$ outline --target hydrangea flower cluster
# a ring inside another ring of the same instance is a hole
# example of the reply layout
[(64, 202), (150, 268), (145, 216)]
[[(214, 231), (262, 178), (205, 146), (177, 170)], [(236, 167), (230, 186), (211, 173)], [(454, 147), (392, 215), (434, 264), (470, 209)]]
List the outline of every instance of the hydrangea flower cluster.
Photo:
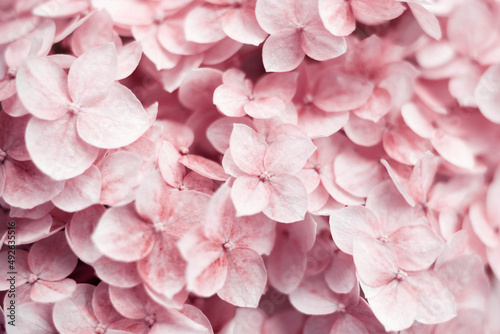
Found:
[[(356, 334), (500, 333), (500, 0), (7, 0), (0, 3), (0, 284), (3, 301), (1, 324), (8, 334), (58, 333), (63, 334)], [(15, 235), (15, 256), (8, 245)]]

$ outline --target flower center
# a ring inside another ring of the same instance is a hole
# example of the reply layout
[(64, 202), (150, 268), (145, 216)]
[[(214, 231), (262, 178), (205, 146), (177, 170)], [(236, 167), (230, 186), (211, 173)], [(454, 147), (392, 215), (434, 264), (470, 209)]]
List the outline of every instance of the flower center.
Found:
[(234, 242), (230, 241), (226, 241), (223, 245), (223, 247), (224, 249), (229, 251), (233, 250), (235, 246)]
[(264, 172), (259, 175), (259, 179), (263, 182), (268, 181), (270, 177), (269, 173), (266, 171)]
[(144, 318), (145, 322), (147, 322), (150, 327), (155, 323), (156, 319), (156, 315), (154, 314), (150, 315), (148, 315), (145, 319)]
[(181, 184), (178, 188), (179, 191), (182, 191), (187, 189), (186, 186), (182, 185)]
[(38, 279), (37, 275), (36, 275), (32, 273), (32, 275), (31, 273), (28, 280), (29, 284), (34, 284)]
[(387, 243), (388, 242), (388, 238), (383, 236), (379, 237), (378, 236), (377, 240), (383, 243)]
[(95, 328), (95, 334), (104, 334), (106, 331), (106, 326), (103, 324), (99, 323)]
[(303, 104), (306, 105), (311, 105), (313, 101), (313, 96), (309, 93), (305, 95), (303, 99)]
[(154, 24), (158, 24), (157, 25), (161, 24), (164, 20), (166, 15), (162, 11), (158, 11), (160, 12), (155, 13), (153, 20)]
[(7, 153), (1, 149), (0, 150), (0, 163), (4, 161), (7, 155)]
[(7, 73), (8, 76), (13, 79), (14, 78), (16, 77), (17, 73), (17, 69), (13, 68), (9, 68), (8, 72)]
[(164, 222), (156, 222), (152, 225), (154, 225), (154, 229), (156, 232), (160, 232), (160, 233), (165, 231), (166, 227), (166, 223)]
[(68, 109), (71, 113), (76, 114), (77, 114), (81, 111), (81, 107), (77, 104), (72, 102), (68, 105)]
[(346, 306), (342, 303), (341, 302), (338, 306), (338, 311), (341, 312), (345, 312), (346, 310)]
[(405, 272), (401, 270), (399, 270), (396, 276), (396, 279), (400, 281), (401, 281), (407, 278), (408, 274)]
[(185, 147), (181, 147), (179, 150), (180, 154), (183, 155), (187, 155), (189, 153), (189, 149)]

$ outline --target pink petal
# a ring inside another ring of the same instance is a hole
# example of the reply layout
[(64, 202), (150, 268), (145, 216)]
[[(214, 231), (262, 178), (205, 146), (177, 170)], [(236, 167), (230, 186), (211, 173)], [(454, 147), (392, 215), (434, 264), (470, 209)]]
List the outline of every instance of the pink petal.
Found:
[(414, 321), (417, 314), (417, 303), (415, 299), (414, 293), (411, 288), (406, 283), (400, 283), (398, 280), (394, 280), (384, 287), (373, 297), (369, 299), (369, 303), (378, 320), (382, 323), (387, 331), (397, 331), (410, 327)]
[(90, 167), (97, 157), (99, 149), (88, 144), (80, 139), (77, 133), (75, 118), (70, 114), (68, 114), (54, 121), (47, 121), (34, 118), (31, 119), (26, 130), (26, 145), (31, 157), (38, 168), (46, 174), (56, 180), (62, 180), (69, 179), (82, 174)]
[(5, 161), (2, 169), (5, 174), (5, 183), (2, 196), (3, 200), (10, 205), (25, 209), (30, 209), (44, 203), (54, 197), (63, 190), (64, 183), (59, 181), (55, 181), (40, 171), (33, 163), (28, 161), (21, 163), (8, 160)]
[(86, 10), (89, 6), (89, 2), (86, 0), (80, 0), (68, 2), (62, 2), (54, 0), (50, 0), (52, 1), (45, 2), (37, 6), (33, 10), (33, 14), (39, 16), (43, 17), (56, 18), (63, 18), (72, 16), (80, 13)]
[[(344, 130), (348, 138), (354, 143), (358, 145), (367, 147), (374, 146), (381, 142), (383, 137), (386, 130), (385, 125), (383, 120), (378, 123), (376, 123), (370, 120), (363, 119), (359, 117), (355, 113), (350, 115), (349, 114), (349, 119), (344, 126)], [(337, 113), (334, 113), (335, 116)]]
[(392, 282), (396, 281), (397, 283), (396, 277), (398, 273), (398, 268), (396, 264), (397, 258), (390, 248), (384, 244), (374, 239), (364, 237), (366, 238), (358, 238), (354, 240), (353, 245), (354, 260), (359, 278), (367, 285), (374, 287), (386, 286), (385, 289), (391, 286)]
[(307, 209), (307, 193), (305, 188), (296, 176), (283, 174), (275, 176), (269, 181), (270, 185), (268, 187), (270, 192), (269, 203), (266, 209), (263, 210), (264, 214), (270, 218), (279, 222), (290, 223), (303, 220)]
[(225, 285), (218, 292), (219, 297), (228, 302), (234, 305), (242, 307), (257, 307), (261, 296), (264, 291), (267, 279), (266, 270), (261, 257), (253, 251), (248, 249), (235, 249), (227, 255), (228, 274)]
[(76, 59), (70, 69), (68, 76), (68, 86), (70, 94), (74, 103), (80, 107), (85, 107), (94, 105), (104, 99), (109, 93), (115, 80), (117, 69), (117, 57), (114, 44), (110, 42), (98, 47), (92, 49)]
[(160, 44), (158, 40), (155, 35), (157, 30), (145, 28), (149, 30), (144, 33), (144, 35), (136, 33), (138, 27), (134, 27), (133, 30), (134, 34), (142, 46), (144, 55), (151, 60), (156, 70), (168, 70), (175, 69), (175, 67), (181, 63), (182, 59), (180, 55), (174, 54), (164, 49)]
[(44, 58), (29, 57), (18, 70), (16, 77), (16, 86), (18, 95), (25, 108), (37, 117), (48, 120), (53, 120), (58, 118), (67, 113), (70, 100), (67, 85), (67, 76), (63, 69)]
[(90, 238), (94, 230), (105, 211), (104, 207), (99, 205), (95, 205), (74, 214), (71, 220), (70, 224), (66, 225), (65, 232), (69, 245), (81, 260), (88, 263), (93, 263), (102, 256)]
[(429, 11), (422, 6), (416, 3), (408, 2), (408, 5), (412, 13), (419, 24), (426, 34), (437, 40), (440, 40), (442, 36), (441, 28), (440, 27), (439, 22), (435, 16)]
[[(339, 313), (336, 312), (330, 315), (320, 316), (312, 316), (308, 318), (304, 325), (303, 334), (331, 334), (331, 330), (333, 325), (339, 318)], [(341, 334), (335, 332), (334, 334)]]
[(354, 287), (357, 282), (356, 273), (354, 262), (352, 257), (342, 252), (336, 252), (332, 257), (331, 261), (328, 267), (325, 271), (325, 280), (330, 289), (337, 293), (343, 293), (341, 294), (349, 293)]
[(427, 202), (427, 196), (434, 180), (438, 166), (438, 161), (434, 155), (429, 152), (425, 152), (425, 153), (416, 164), (411, 173), (408, 187), (411, 195), (417, 202), (423, 203)]
[(74, 32), (71, 39), (71, 46), (74, 54), (78, 56), (93, 48), (113, 40), (113, 22), (108, 12), (104, 10), (100, 11), (96, 12), (80, 26)]
[(160, 81), (162, 85), (165, 90), (171, 93), (172, 92), (181, 86), (182, 81), (194, 70), (198, 68), (203, 61), (204, 55), (197, 55), (189, 56), (181, 58), (178, 62), (173, 68), (166, 70), (162, 70), (160, 73)]
[[(226, 256), (223, 255), (218, 257), (213, 261), (206, 267), (194, 278), (188, 280), (188, 285), (192, 291), (201, 296), (210, 296), (214, 294), (222, 288), (226, 282), (228, 270)], [(205, 257), (205, 261), (209, 262), (212, 259)], [(188, 268), (188, 274), (190, 271)], [(206, 255), (206, 253), (202, 253)]]
[(350, 117), (348, 112), (344, 112), (328, 113), (314, 106), (310, 106), (299, 111), (297, 125), (307, 133), (311, 138), (326, 137), (331, 135), (337, 132), (346, 125)]
[(65, 226), (61, 224), (57, 220), (53, 219), (51, 215), (46, 215), (40, 218), (32, 220), (30, 219), (17, 219), (16, 230), (16, 242), (19, 244), (25, 244), (32, 243), (45, 238), (51, 235), (56, 233)]
[(231, 197), (236, 208), (237, 214), (239, 216), (252, 215), (260, 212), (267, 207), (270, 199), (270, 191), (266, 185), (258, 177), (250, 176), (241, 176), (234, 181), (231, 192)]
[[(282, 240), (281, 234), (279, 234), (274, 248), (271, 254), (268, 258), (267, 264), (267, 268), (269, 283), (279, 291), (283, 293), (289, 293), (295, 290), (301, 282), (305, 272), (307, 257), (306, 253), (297, 247), (295, 247), (295, 243), (287, 240)], [(291, 226), (301, 223), (299, 222), (289, 225)]]
[(158, 163), (161, 174), (164, 180), (171, 186), (176, 188), (180, 187), (183, 179), (186, 174), (185, 167), (181, 164), (179, 162), (180, 155), (177, 149), (168, 141), (164, 141), (161, 150), (159, 154), (159, 158)]
[(213, 102), (222, 113), (227, 116), (232, 117), (241, 117), (246, 115), (245, 111), (243, 108), (249, 100), (244, 92), (234, 87), (227, 85), (220, 85), (214, 92)]
[(249, 102), (244, 106), (244, 111), (249, 115), (255, 118), (266, 119), (274, 117), (278, 117), (283, 115), (286, 107), (284, 102), (280, 99), (275, 97), (262, 97)]
[(444, 283), (431, 271), (416, 273), (407, 283), (411, 285), (413, 292), (416, 296), (417, 304), (417, 315), (415, 319), (420, 322), (426, 324), (432, 324), (445, 322), (453, 318), (457, 315), (455, 300), (453, 295)]
[(356, 14), (360, 14), (364, 16), (381, 20), (390, 20), (395, 18), (399, 16), (404, 12), (405, 8), (401, 3), (388, 0), (355, 0), (351, 2), (352, 9)]
[(477, 202), (471, 205), (469, 209), (469, 215), (472, 227), (474, 231), (481, 241), (487, 246), (492, 248), (496, 248), (500, 241), (494, 230), (493, 226), (491, 226), (485, 209), (483, 203)]
[(121, 318), (121, 316), (113, 307), (110, 300), (109, 295), (109, 288), (107, 284), (100, 282), (97, 286), (93, 293), (92, 303), (92, 307), (97, 320), (101, 323), (105, 324), (109, 324)]
[(101, 176), (97, 167), (92, 166), (82, 174), (72, 179), (66, 181), (63, 191), (51, 200), (58, 208), (68, 212), (74, 212), (82, 210), (94, 204), (99, 203), (101, 195)]
[(406, 226), (399, 229), (397, 231), (390, 235), (389, 239), (391, 244), (391, 248), (395, 253), (398, 259), (398, 265), (403, 269), (413, 271), (423, 270), (429, 267), (436, 259), (438, 255), (442, 252), (444, 245), (443, 241), (428, 227), (423, 225), (417, 225), (413, 226)]
[(368, 334), (369, 333), (365, 326), (363, 322), (357, 318), (346, 313), (339, 317), (337, 321), (333, 325), (330, 333), (333, 334), (347, 333), (351, 333)]
[(45, 303), (52, 303), (60, 301), (70, 297), (75, 290), (77, 285), (75, 281), (71, 279), (66, 278), (58, 281), (51, 281), (39, 280), (33, 284), (30, 294), (31, 299), (36, 302)]
[(264, 165), (263, 160), (268, 146), (263, 136), (255, 132), (254, 130), (247, 126), (242, 124), (234, 124), (230, 139), (231, 156), (237, 166), (243, 171), (252, 175), (259, 175), (264, 169)]
[(305, 316), (294, 310), (285, 310), (287, 311), (278, 312), (274, 314), (269, 318), (265, 320), (262, 331), (263, 334), (273, 334), (271, 333), (280, 334), (293, 333), (297, 329), (303, 327)]
[(144, 319), (148, 314), (148, 312), (152, 305), (151, 301), (142, 285), (139, 285), (135, 287), (126, 289), (112, 286), (109, 287), (109, 293), (110, 299), (115, 309), (124, 316), (130, 319)]
[(191, 155), (185, 155), (180, 157), (179, 162), (188, 168), (197, 173), (203, 176), (213, 180), (220, 181), (225, 181), (229, 177), (224, 171), (221, 165), (211, 160), (205, 158), (201, 156), (195, 155), (189, 154)]
[(98, 322), (94, 315), (92, 305), (92, 297), (95, 287), (89, 284), (79, 284), (71, 297), (67, 299), (58, 302), (54, 305), (53, 318), (55, 326), (61, 334), (85, 333), (85, 331), (93, 330), (95, 326), (97, 326)]
[(111, 258), (118, 261), (131, 262), (138, 260), (148, 255), (151, 251), (154, 245), (154, 240), (153, 227), (149, 224), (145, 223), (142, 218), (138, 216), (133, 205), (128, 205), (123, 207), (117, 207), (107, 210), (101, 219), (94, 232), (92, 239), (99, 251)]
[(248, 175), (244, 172), (237, 166), (232, 157), (230, 149), (227, 149), (223, 157), (222, 161), (222, 165), (225, 171), (225, 172), (234, 177), (237, 177), (246, 176)]
[(347, 48), (345, 39), (342, 37), (335, 36), (326, 30), (321, 21), (317, 21), (308, 25), (307, 25), (302, 33), (301, 40), (301, 44), (302, 48), (307, 55), (313, 59), (320, 61), (322, 61), (338, 57), (346, 52)]
[(64, 233), (60, 232), (50, 237), (37, 242), (31, 248), (28, 259), (29, 265), (33, 273), (43, 280), (56, 281), (64, 278), (70, 274), (76, 267), (78, 259), (67, 244)]
[(203, 54), (203, 65), (216, 65), (221, 63), (229, 59), (239, 51), (243, 45), (240, 43), (228, 37), (218, 42), (212, 47)]
[[(184, 32), (184, 17), (180, 16), (178, 17), (171, 17), (170, 20), (162, 22), (158, 29), (158, 34), (157, 36), (158, 40), (165, 49), (177, 55), (193, 55), (201, 53), (211, 48), (215, 43), (205, 43), (201, 44), (195, 42), (187, 41)], [(138, 28), (134, 27), (133, 31)]]
[(254, 97), (276, 97), (280, 99), (285, 103), (290, 102), (296, 93), (297, 87), (298, 73), (270, 73), (263, 76), (258, 80), (254, 88), (254, 92), (253, 93)]
[(104, 99), (92, 106), (83, 108), (77, 117), (77, 124), (78, 134), (88, 143), (94, 146), (104, 148), (117, 148), (131, 144), (133, 142), (143, 135), (149, 126), (149, 122), (148, 117), (141, 103), (129, 89), (119, 84), (114, 84), (109, 93)]
[(364, 157), (352, 151), (346, 151), (339, 154), (334, 161), (334, 168), (336, 183), (345, 190), (358, 197), (366, 197), (372, 188), (384, 180), (384, 175), (383, 168), (378, 161)]
[(346, 36), (351, 34), (354, 30), (356, 26), (356, 22), (352, 11), (350, 3), (342, 0), (337, 0), (333, 1), (327, 0), (319, 0), (319, 13), (321, 17), (323, 23), (326, 29), (331, 33), (337, 36)]
[[(21, 249), (17, 249), (15, 253), (16, 257), (15, 269), (18, 275), (16, 278), (16, 286), (19, 286), (23, 284), (27, 283), (31, 271), (28, 264), (28, 252)], [(10, 268), (9, 258), (9, 250), (5, 249), (0, 254), (0, 259), (4, 262), (0, 266), (1, 272), (1, 276), (0, 289), (6, 291), (10, 289), (10, 278), (8, 273), (13, 271)], [(12, 261), (12, 256), (11, 255), (10, 261)], [(10, 256), (12, 253), (10, 251)]]
[(205, 110), (207, 106), (212, 105), (214, 90), (222, 84), (222, 73), (221, 71), (209, 68), (202, 68), (191, 71), (184, 79), (179, 89), (179, 101), (186, 107), (193, 110)]
[(185, 20), (185, 30), (186, 40), (201, 43), (210, 43), (219, 41), (226, 37), (222, 27), (222, 23), (220, 17), (222, 11), (215, 6), (206, 4), (208, 5), (201, 5), (196, 7), (190, 11)]
[(385, 89), (379, 87), (375, 87), (370, 97), (364, 105), (353, 111), (359, 117), (364, 119), (371, 120), (374, 122), (378, 122), (380, 119), (382, 117), (390, 111), (391, 105), (391, 96), (389, 92)]
[(246, 7), (229, 10), (224, 16), (222, 20), (222, 27), (225, 34), (231, 38), (241, 43), (254, 45), (256, 46), (263, 42), (267, 35), (262, 29), (256, 19), (255, 12), (252, 8)]
[(373, 83), (362, 77), (337, 72), (331, 73), (333, 71), (326, 71), (319, 79), (317, 84), (318, 90), (313, 103), (319, 108), (325, 111), (346, 111), (358, 108), (365, 104), (371, 96), (373, 89)]
[(356, 238), (369, 237), (377, 238), (381, 231), (380, 224), (378, 221), (376, 216), (367, 208), (360, 206), (349, 206), (333, 213), (330, 217), (330, 223), (331, 233), (336, 245), (344, 252), (353, 255), (353, 243)]
[(500, 76), (500, 65), (493, 65), (483, 74), (475, 90), (474, 95), (481, 113), (489, 120), (495, 123), (500, 123), (500, 113), (498, 110), (498, 106), (500, 103), (500, 87), (498, 83)]
[(495, 217), (500, 214), (500, 207), (496, 206), (496, 202), (500, 195), (500, 168), (497, 168), (493, 181), (490, 185), (487, 192), (486, 199), (486, 209), (489, 217)]
[(118, 262), (110, 259), (104, 256), (102, 256), (96, 261), (92, 263), (95, 273), (98, 278), (114, 287), (127, 288), (133, 287), (139, 285), (142, 281), (137, 269), (137, 265), (136, 262)]
[(430, 144), (427, 140), (423, 139), (417, 135), (409, 128), (405, 126), (396, 126), (393, 130), (385, 132), (383, 136), (383, 146), (388, 155), (395, 160), (401, 163), (409, 165), (415, 165), (420, 158), (424, 155), (424, 153), (430, 149)]
[(286, 29), (291, 29), (295, 28), (293, 20), (295, 19), (295, 0), (286, 0), (277, 2), (270, 0), (261, 0), (257, 1), (255, 10), (258, 23), (267, 33), (273, 34)]
[(291, 138), (289, 139), (283, 139), (274, 141), (267, 150), (264, 159), (264, 167), (266, 171), (272, 175), (287, 173), (293, 174), (297, 172), (302, 168), (303, 168), (306, 162), (316, 149), (310, 139), (302, 138)]
[(195, 172), (191, 171), (186, 176), (183, 181), (183, 185), (189, 190), (193, 190), (206, 193), (211, 195), (213, 192), (215, 182), (212, 180), (204, 177)]
[[(256, 331), (259, 333), (268, 333), (263, 330), (263, 324), (267, 317), (267, 315), (260, 309), (241, 308), (237, 308), (236, 313), (232, 319), (227, 322), (219, 333), (222, 334), (250, 334)], [(273, 333), (278, 333), (274, 331)]]
[(119, 50), (118, 55), (117, 73), (116, 80), (121, 80), (130, 76), (135, 70), (138, 66), (142, 56), (142, 45), (138, 42), (132, 42), (125, 45)]
[(409, 225), (413, 225), (419, 222), (419, 218), (421, 218), (418, 213), (419, 211), (414, 209), (409, 206), (393, 184), (389, 181), (385, 181), (376, 186), (369, 194), (366, 203), (366, 208), (370, 209), (375, 215), (380, 223), (383, 230), (386, 235), (390, 234), (403, 226)]
[(140, 156), (134, 153), (126, 151), (118, 151), (105, 156), (97, 165), (101, 174), (102, 185), (100, 203), (102, 204), (109, 205), (126, 204), (132, 201), (134, 194), (132, 190), (137, 186), (137, 181), (142, 160)]
[(323, 185), (332, 198), (341, 203), (347, 205), (359, 205), (364, 203), (364, 199), (353, 195), (343, 189), (335, 182), (335, 178), (333, 170), (333, 164), (329, 164), (322, 167), (320, 175), (321, 181)]
[(34, 302), (30, 302), (28, 303), (24, 303), (18, 306), (18, 313), (16, 321), (18, 328), (22, 328), (25, 330), (35, 333), (49, 334), (53, 334), (57, 333), (52, 320), (53, 305), (49, 304), (42, 304)]
[(467, 142), (460, 138), (448, 135), (440, 132), (435, 135), (431, 140), (432, 144), (438, 153), (446, 160), (456, 166), (467, 169), (472, 169), (475, 164), (475, 160), (474, 153), (471, 148), (467, 144)]
[(22, 37), (32, 31), (37, 25), (40, 21), (40, 18), (32, 15), (19, 15), (14, 18), (6, 20), (1, 22), (0, 28), (4, 31), (10, 32), (0, 38), (0, 43), (4, 44), (12, 42), (21, 37)]
[(322, 276), (309, 277), (304, 280), (297, 289), (291, 292), (289, 296), (291, 304), (302, 313), (316, 315), (323, 315), (333, 313), (338, 310), (338, 305), (340, 302), (339, 298), (333, 293), (325, 283)]
[(185, 280), (186, 262), (182, 257), (176, 245), (177, 238), (171, 236), (164, 233), (160, 237), (156, 238), (154, 246), (148, 256), (138, 261), (137, 266), (139, 274), (146, 284), (154, 290), (163, 294), (171, 298), (183, 288), (185, 284)]
[(285, 72), (293, 70), (298, 67), (304, 58), (305, 54), (301, 46), (301, 34), (300, 34), (294, 30), (285, 30), (280, 32), (270, 35), (264, 43), (262, 54), (264, 66), (267, 72)]

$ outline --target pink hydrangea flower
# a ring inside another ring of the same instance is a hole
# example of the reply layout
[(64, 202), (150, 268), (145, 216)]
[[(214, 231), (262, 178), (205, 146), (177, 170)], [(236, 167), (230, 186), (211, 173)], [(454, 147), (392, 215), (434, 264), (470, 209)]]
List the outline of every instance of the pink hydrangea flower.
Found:
[[(309, 157), (316, 148), (308, 138), (298, 139), (292, 137), (288, 139), (286, 135), (269, 144), (265, 141), (264, 137), (245, 125), (235, 124), (230, 141), (230, 149), (225, 153), (226, 172), (236, 178), (232, 186), (231, 195), (238, 216), (250, 215), (262, 212), (274, 220), (288, 223), (302, 219), (307, 209), (307, 197), (305, 189), (301, 182), (294, 174), (302, 168)], [(283, 160), (285, 156), (291, 160)]]
[[(146, 112), (130, 90), (115, 82), (117, 67), (117, 57), (113, 44), (109, 43), (96, 48), (81, 56), (73, 63), (68, 75), (58, 66), (43, 58), (28, 58), (19, 69), (16, 79), (16, 84), (19, 96), (25, 107), (35, 116), (30, 120), (26, 132), (26, 144), (31, 157), (39, 168), (54, 179), (63, 180), (82, 174), (95, 160), (100, 148), (114, 148), (127, 145), (139, 138), (147, 129), (148, 123)], [(95, 81), (92, 76), (98, 76), (103, 79)]]
[(226, 182), (214, 195), (210, 203), (202, 226), (185, 235), (179, 242), (181, 253), (188, 263), (186, 272), (188, 289), (202, 296), (209, 296), (216, 293), (224, 300), (241, 307), (257, 307), (260, 298), (265, 288), (267, 279), (266, 270), (261, 255), (270, 253), (273, 245), (275, 234), (275, 223), (265, 218), (262, 214), (253, 216), (236, 217), (236, 212), (230, 196), (231, 190)]
[(291, 0), (276, 2), (269, 0), (257, 0), (256, 11), (257, 20), (263, 29), (270, 34), (263, 47), (263, 62), (267, 71), (282, 72), (293, 70), (300, 64), (306, 55), (316, 60), (324, 61), (342, 55), (346, 50), (346, 44), (344, 38), (335, 36), (325, 29), (320, 17), (317, 0), (300, 1), (296, 0)]

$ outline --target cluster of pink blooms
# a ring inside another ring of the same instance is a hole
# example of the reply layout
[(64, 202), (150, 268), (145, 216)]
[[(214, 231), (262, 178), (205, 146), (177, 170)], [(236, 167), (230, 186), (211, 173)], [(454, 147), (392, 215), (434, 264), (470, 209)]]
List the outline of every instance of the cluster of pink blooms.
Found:
[[(5, 0), (0, 3), (0, 236), (0, 286), (3, 303), (1, 324), (9, 334), (360, 334), (383, 333), (420, 334), (500, 334), (500, 0)], [(9, 254), (10, 226), (15, 225), (15, 261)], [(15, 290), (11, 284), (12, 266), (15, 270)]]

